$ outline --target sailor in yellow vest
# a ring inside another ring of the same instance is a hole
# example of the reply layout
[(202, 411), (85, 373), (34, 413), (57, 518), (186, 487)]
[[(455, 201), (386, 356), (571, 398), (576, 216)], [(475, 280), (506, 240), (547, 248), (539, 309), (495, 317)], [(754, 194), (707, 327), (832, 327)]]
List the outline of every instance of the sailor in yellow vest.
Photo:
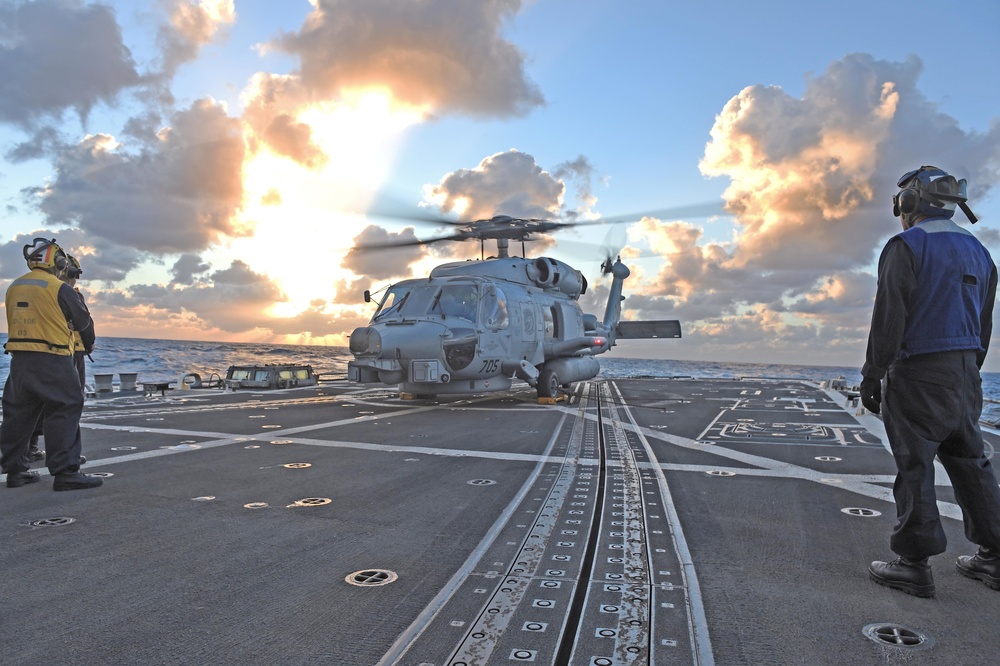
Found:
[[(85, 356), (89, 355), (92, 350), (85, 347), (80, 332), (73, 330), (73, 349), (74, 363), (79, 375), (81, 388), (85, 394), (86, 374), (86, 365)], [(85, 300), (81, 291), (76, 285), (77, 280), (82, 274), (81, 264), (74, 256), (67, 253), (67, 266), (59, 275), (60, 279), (71, 286), (85, 305)], [(30, 463), (45, 459), (45, 451), (39, 449), (38, 442), (39, 438), (42, 434), (42, 423), (38, 422), (29, 441), (29, 449), (26, 460)], [(85, 456), (81, 456), (81, 465), (86, 462)]]
[(91, 349), (95, 339), (92, 319), (78, 294), (57, 276), (69, 265), (66, 255), (53, 239), (35, 238), (32, 244), (24, 246), (23, 255), (31, 271), (12, 282), (6, 293), (6, 312), (9, 338), (4, 348), (11, 356), (9, 373), (2, 397), (3, 423), (0, 432), (0, 467), (6, 475), (6, 484), (9, 488), (39, 481), (39, 473), (28, 470), (26, 459), (29, 440), (36, 424), (41, 421), (46, 445), (46, 464), (54, 480), (54, 490), (70, 490), (96, 487), (102, 484), (102, 478), (81, 473), (79, 468), (82, 448), (79, 426), (84, 397), (73, 355), (73, 331), (78, 331), (85, 348)]
[[(73, 330), (73, 347), (74, 363), (79, 375), (81, 390), (85, 391), (86, 377), (86, 365), (85, 356), (89, 355), (93, 348), (85, 345), (79, 331)], [(72, 287), (86, 309), (86, 304), (82, 293), (76, 283), (83, 272), (80, 263), (73, 255), (67, 254), (67, 265), (60, 277), (66, 283)]]

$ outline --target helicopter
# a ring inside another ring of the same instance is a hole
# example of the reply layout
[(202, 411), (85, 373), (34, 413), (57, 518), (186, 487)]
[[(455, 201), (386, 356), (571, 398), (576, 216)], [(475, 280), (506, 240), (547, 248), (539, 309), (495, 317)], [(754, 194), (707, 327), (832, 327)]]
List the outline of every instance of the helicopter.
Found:
[[(397, 386), (403, 398), (429, 398), (439, 394), (470, 394), (510, 389), (515, 376), (535, 389), (541, 402), (557, 399), (572, 383), (591, 379), (601, 371), (597, 356), (610, 350), (620, 339), (681, 338), (679, 320), (621, 321), (622, 287), (631, 270), (609, 254), (601, 266), (602, 273), (613, 277), (603, 318), (584, 313), (578, 301), (589, 285), (580, 271), (559, 260), (548, 257), (526, 258), (523, 242), (581, 223), (497, 216), (467, 223), (447, 222), (457, 228), (452, 234), (423, 240), (415, 239), (362, 246), (360, 251), (447, 241), (479, 240), (482, 254), (485, 241), (496, 241), (497, 256), (436, 266), (426, 278), (406, 279), (387, 286), (368, 325), (356, 328), (350, 335), (349, 348), (355, 359), (348, 363), (348, 380), (359, 383)], [(510, 256), (510, 241), (521, 241), (522, 257)], [(374, 300), (370, 291), (364, 291), (365, 303)]]

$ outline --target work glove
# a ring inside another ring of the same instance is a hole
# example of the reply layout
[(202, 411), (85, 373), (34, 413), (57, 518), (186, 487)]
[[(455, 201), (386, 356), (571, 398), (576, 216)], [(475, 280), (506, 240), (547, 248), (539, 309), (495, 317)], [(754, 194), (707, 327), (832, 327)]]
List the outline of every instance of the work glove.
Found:
[(865, 408), (875, 414), (880, 414), (881, 392), (881, 381), (873, 378), (864, 377), (861, 382), (859, 387), (861, 400)]

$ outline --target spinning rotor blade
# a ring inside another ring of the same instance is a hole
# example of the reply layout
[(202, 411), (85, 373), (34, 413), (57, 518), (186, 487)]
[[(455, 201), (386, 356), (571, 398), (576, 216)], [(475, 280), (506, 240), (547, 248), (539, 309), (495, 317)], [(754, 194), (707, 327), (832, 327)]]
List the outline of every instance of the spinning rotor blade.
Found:
[(355, 244), (352, 249), (361, 252), (365, 252), (421, 245), (428, 245), (444, 241), (465, 240), (469, 238), (468, 234), (464, 233), (459, 233), (446, 236), (424, 239), (399, 239), (380, 242)]
[(605, 224), (620, 224), (637, 222), (646, 217), (667, 220), (682, 218), (699, 218), (725, 214), (724, 206), (720, 202), (714, 201), (698, 204), (653, 210), (621, 215), (599, 218), (595, 220), (589, 220), (565, 223), (564, 226), (572, 227), (581, 226), (591, 226)]

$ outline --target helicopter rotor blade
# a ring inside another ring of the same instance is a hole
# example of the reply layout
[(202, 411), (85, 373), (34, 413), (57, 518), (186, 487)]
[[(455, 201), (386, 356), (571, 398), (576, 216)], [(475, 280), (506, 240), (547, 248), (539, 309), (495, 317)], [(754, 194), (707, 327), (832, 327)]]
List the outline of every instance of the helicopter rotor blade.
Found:
[(461, 240), (465, 240), (470, 237), (465, 233), (457, 233), (451, 235), (424, 239), (414, 238), (397, 239), (380, 242), (366, 243), (359, 243), (354, 245), (352, 249), (361, 252), (367, 252), (415, 246), (433, 244), (446, 241)]
[(721, 202), (714, 201), (697, 204), (652, 210), (627, 214), (599, 218), (592, 220), (584, 220), (560, 223), (564, 227), (575, 227), (620, 224), (638, 222), (646, 217), (667, 220), (682, 218), (699, 218), (727, 214)]

